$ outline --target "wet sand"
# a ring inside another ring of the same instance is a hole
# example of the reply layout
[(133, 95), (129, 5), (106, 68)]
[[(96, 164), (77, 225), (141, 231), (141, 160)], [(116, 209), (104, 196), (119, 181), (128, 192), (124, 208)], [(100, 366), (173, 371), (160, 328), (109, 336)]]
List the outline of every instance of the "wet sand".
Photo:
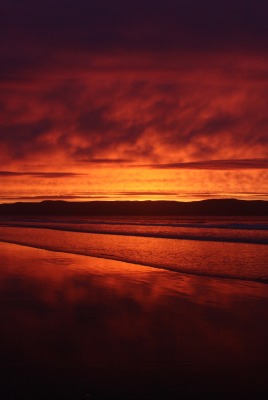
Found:
[(268, 285), (252, 282), (192, 276), (148, 267), (104, 259), (54, 252), (0, 242), (0, 373), (1, 379), (0, 392), (1, 398), (20, 399), (25, 397), (36, 399), (75, 399), (146, 398), (150, 395), (162, 399), (178, 398), (193, 393), (258, 393), (267, 392), (268, 353)]

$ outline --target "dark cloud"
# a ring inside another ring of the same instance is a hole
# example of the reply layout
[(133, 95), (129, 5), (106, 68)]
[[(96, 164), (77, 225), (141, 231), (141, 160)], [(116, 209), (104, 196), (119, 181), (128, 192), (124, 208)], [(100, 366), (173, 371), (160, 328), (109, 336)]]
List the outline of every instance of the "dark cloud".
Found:
[(109, 197), (108, 195), (104, 195), (102, 196), (101, 194), (95, 195), (86, 195), (88, 196), (82, 195), (84, 196), (66, 194), (62, 195), (53, 195), (45, 194), (47, 195), (29, 196), (13, 196), (15, 197), (9, 196), (1, 196), (0, 199), (2, 201), (13, 201), (11, 200), (22, 201), (26, 200), (29, 201), (50, 200), (87, 200), (94, 199), (92, 200), (99, 199), (108, 199)]
[(177, 192), (163, 191), (137, 191), (129, 192), (131, 191), (128, 191), (124, 192), (119, 192), (118, 194), (122, 195), (133, 196), (138, 196), (143, 195), (154, 196), (163, 195), (163, 194), (167, 196), (172, 196), (177, 195)]
[(266, 87), (244, 86), (231, 80), (224, 87), (219, 79), (210, 83), (202, 82), (196, 84), (174, 81), (167, 82), (161, 78), (144, 80), (129, 79), (123, 73), (118, 83), (116, 76), (110, 76), (108, 80), (94, 82), (72, 79), (33, 83), (25, 90), (20, 88), (5, 91), (0, 97), (1, 102), (5, 105), (0, 111), (1, 124), (0, 133), (3, 157), (27, 162), (38, 159), (45, 163), (87, 162), (92, 164), (98, 162), (122, 162), (144, 162), (169, 163), (176, 159), (180, 161), (194, 161), (210, 159), (255, 157), (263, 158), (267, 157), (268, 139), (268, 122), (267, 115), (268, 97)]
[(85, 159), (77, 160), (80, 162), (92, 164), (120, 164), (131, 163), (134, 161), (130, 159), (93, 159), (87, 158), (89, 159)]
[[(268, 49), (267, 29), (268, 6), (264, 0), (248, 0), (216, 2), (212, 0), (160, 0), (156, 1), (148, 0), (111, 1), (107, 0), (47, 0), (46, 2), (1, 0), (1, 32), (3, 38), (13, 40), (17, 37), (19, 43), (26, 38), (32, 43), (40, 44), (46, 53), (57, 48), (72, 48), (79, 51), (84, 50), (97, 52), (111, 50), (118, 50), (160, 51), (180, 48), (199, 50), (232, 47), (259, 49)], [(51, 48), (45, 48), (49, 43)]]
[(80, 174), (68, 172), (23, 172), (5, 171), (0, 171), (0, 177), (6, 178), (13, 177), (22, 177), (29, 176), (37, 178), (60, 178), (75, 177), (82, 176), (85, 174)]
[(41, 139), (53, 128), (54, 122), (48, 119), (40, 119), (42, 120), (31, 122), (24, 122), (18, 123), (10, 121), (10, 124), (3, 124), (0, 128), (0, 135), (2, 143), (9, 145), (11, 141), (13, 145), (8, 147), (12, 157), (17, 159), (24, 158), (27, 156), (29, 149), (31, 153), (32, 152), (43, 153), (46, 147), (50, 148), (52, 146)]
[(196, 162), (177, 163), (163, 164), (159, 164), (151, 165), (150, 168), (163, 169), (186, 169), (223, 170), (248, 169), (268, 169), (268, 159), (239, 159), (235, 160), (215, 160)]
[(89, 168), (101, 165), (139, 164), (154, 165), (158, 168), (234, 169), (266, 168), (265, 160), (268, 156), (268, 90), (268, 3), (263, 0), (226, 1), (204, 0), (119, 0), (57, 0), (37, 1), (2, 0), (0, 4), (0, 161), (2, 170), (29, 170), (27, 164), (41, 163), (52, 169), (52, 178), (54, 165), (67, 170), (73, 165)]

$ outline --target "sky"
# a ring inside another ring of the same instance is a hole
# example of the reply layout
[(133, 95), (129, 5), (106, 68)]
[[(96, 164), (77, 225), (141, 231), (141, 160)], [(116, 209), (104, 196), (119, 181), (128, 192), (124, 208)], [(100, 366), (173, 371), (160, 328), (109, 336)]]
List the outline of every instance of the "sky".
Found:
[(70, 0), (0, 0), (0, 202), (39, 201), (44, 199), (89, 200), (127, 200), (159, 199), (187, 201), (214, 198), (268, 199), (268, 4), (266, 0)]

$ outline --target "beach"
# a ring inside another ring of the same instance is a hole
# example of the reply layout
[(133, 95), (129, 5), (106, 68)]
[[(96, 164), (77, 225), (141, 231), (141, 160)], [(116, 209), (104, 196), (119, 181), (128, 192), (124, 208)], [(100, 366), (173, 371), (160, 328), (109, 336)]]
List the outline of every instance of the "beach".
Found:
[(95, 399), (108, 398), (146, 398), (150, 395), (162, 398), (178, 398), (181, 394), (200, 393), (267, 393), (268, 351), (267, 347), (268, 327), (268, 288), (266, 284), (243, 280), (216, 278), (186, 274), (136, 264), (53, 251), (0, 242), (1, 266), (0, 274), (1, 334), (1, 397), (10, 399), (29, 398)]

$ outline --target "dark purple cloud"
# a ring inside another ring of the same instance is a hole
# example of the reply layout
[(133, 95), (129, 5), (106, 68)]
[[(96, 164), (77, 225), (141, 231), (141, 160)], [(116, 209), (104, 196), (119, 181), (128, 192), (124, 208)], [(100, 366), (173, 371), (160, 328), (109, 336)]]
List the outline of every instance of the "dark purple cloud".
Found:
[(0, 17), (2, 39), (15, 40), (16, 35), (19, 43), (27, 38), (30, 44), (35, 43), (44, 46), (50, 43), (50, 48), (43, 48), (44, 52), (48, 54), (50, 50), (60, 47), (66, 47), (78, 50), (92, 51), (127, 50), (160, 51), (174, 49), (199, 50), (235, 47), (251, 48), (257, 50), (267, 49), (267, 25), (268, 9), (267, 2), (263, 0), (248, 0), (216, 2), (212, 0), (160, 0), (156, 1), (148, 0), (130, 0), (126, 1), (110, 0), (71, 0), (23, 1), (1, 0)]
[(126, 164), (134, 162), (132, 161), (134, 160), (126, 159), (93, 159), (87, 158), (89, 159), (85, 159), (77, 160), (80, 162), (92, 164)]
[[(208, 159), (239, 158), (264, 158), (268, 156), (268, 120), (267, 116), (268, 98), (267, 86), (259, 87), (249, 82), (246, 86), (235, 82), (231, 77), (226, 86), (216, 79), (211, 83), (161, 82), (161, 78), (154, 78), (147, 81), (128, 80), (125, 74), (121, 74), (121, 81), (114, 83), (118, 79), (112, 75), (108, 80), (95, 83), (69, 80), (60, 83), (52, 81), (33, 83), (26, 89), (20, 87), (0, 94), (0, 99), (5, 106), (0, 112), (0, 135), (3, 156), (15, 161), (36, 162), (39, 158), (44, 163), (61, 163), (65, 165), (68, 160), (79, 163), (95, 163), (102, 159), (108, 162), (122, 161), (167, 163), (204, 160)], [(192, 79), (197, 80), (193, 73)]]
[(4, 171), (0, 171), (0, 178), (21, 177), (26, 177), (28, 176), (38, 178), (63, 178), (76, 177), (83, 176), (83, 174), (80, 174), (68, 172), (24, 172)]
[(268, 159), (243, 159), (233, 160), (213, 160), (197, 162), (176, 163), (164, 164), (159, 164), (151, 165), (150, 168), (163, 169), (188, 169), (219, 170), (254, 169), (268, 169)]

